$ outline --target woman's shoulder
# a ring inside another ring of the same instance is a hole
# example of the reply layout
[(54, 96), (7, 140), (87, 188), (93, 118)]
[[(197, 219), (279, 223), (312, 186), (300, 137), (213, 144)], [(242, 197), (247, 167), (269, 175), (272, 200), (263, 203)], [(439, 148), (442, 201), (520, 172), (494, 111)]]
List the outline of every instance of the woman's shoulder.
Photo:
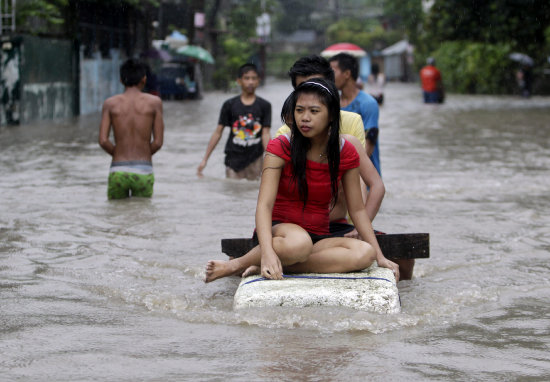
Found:
[(342, 135), (341, 133), (340, 138), (340, 150), (342, 154), (349, 154), (357, 151), (352, 141), (350, 140), (354, 139), (358, 139), (356, 138), (351, 135), (344, 134)]
[(290, 158), (290, 138), (288, 134), (282, 134), (270, 140), (265, 151), (269, 152), (286, 160)]

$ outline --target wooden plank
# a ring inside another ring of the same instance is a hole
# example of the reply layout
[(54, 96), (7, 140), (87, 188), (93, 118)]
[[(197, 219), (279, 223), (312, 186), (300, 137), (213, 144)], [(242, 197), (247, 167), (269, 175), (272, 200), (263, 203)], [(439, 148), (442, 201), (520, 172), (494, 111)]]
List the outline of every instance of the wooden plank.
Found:
[[(429, 258), (429, 233), (407, 233), (405, 234), (377, 234), (376, 236), (380, 247), (385, 256), (389, 259), (402, 259)], [(221, 239), (222, 252), (231, 257), (240, 257), (253, 248), (254, 244), (251, 238), (233, 238), (229, 239)]]

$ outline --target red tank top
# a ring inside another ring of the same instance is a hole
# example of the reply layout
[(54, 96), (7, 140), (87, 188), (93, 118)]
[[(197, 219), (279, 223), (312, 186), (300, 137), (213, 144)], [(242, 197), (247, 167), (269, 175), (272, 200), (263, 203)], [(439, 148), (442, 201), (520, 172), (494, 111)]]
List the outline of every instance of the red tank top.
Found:
[[(332, 198), (329, 167), (327, 163), (319, 163), (308, 160), (306, 164), (306, 179), (308, 186), (308, 198), (305, 206), (300, 198), (297, 185), (292, 180), (292, 164), (290, 158), (290, 144), (288, 136), (282, 135), (270, 141), (267, 147), (267, 151), (285, 160), (285, 165), (282, 172), (277, 195), (271, 220), (297, 224), (309, 232), (320, 235), (329, 235), (329, 215), (330, 203)], [(359, 166), (359, 157), (354, 146), (342, 138), (340, 148), (340, 162), (338, 179), (340, 180), (345, 171)]]

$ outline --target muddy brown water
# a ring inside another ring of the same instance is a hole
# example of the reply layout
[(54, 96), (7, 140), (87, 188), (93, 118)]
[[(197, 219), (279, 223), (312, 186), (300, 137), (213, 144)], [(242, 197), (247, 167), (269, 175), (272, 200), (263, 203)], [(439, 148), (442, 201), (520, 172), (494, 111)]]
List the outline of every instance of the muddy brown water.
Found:
[[(99, 113), (64, 122), (0, 128), (0, 381), (174, 381), (301, 380), (305, 381), (468, 380), (550, 380), (550, 278), (549, 273), (550, 227), (550, 99), (449, 95), (444, 106), (423, 106), (418, 85), (392, 83), (387, 85), (380, 119), (381, 163), (387, 194), (373, 226), (389, 233), (430, 232), (431, 258), (418, 260), (413, 280), (399, 283), (402, 314), (381, 315), (335, 308), (232, 310), (232, 298), (239, 280), (233, 277), (205, 285), (202, 281), (204, 264), (210, 259), (224, 257), (220, 250), (220, 238), (249, 236), (253, 228), (258, 182), (224, 180), (223, 151), (226, 134), (214, 152), (202, 180), (194, 175), (216, 123), (221, 102), (233, 94), (212, 91), (199, 101), (165, 102), (166, 144), (154, 158), (155, 190), (152, 200), (107, 201), (106, 190), (109, 158), (97, 145)], [(287, 82), (271, 80), (257, 92), (273, 103), (273, 125), (278, 127), (280, 107), (291, 89)]]

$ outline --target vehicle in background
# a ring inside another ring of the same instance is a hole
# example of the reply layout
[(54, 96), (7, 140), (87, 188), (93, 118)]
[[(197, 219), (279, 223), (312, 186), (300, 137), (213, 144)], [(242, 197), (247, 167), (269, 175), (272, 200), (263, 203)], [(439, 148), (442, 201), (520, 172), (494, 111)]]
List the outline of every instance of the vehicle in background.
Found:
[(159, 94), (162, 99), (183, 99), (188, 98), (189, 94), (185, 79), (189, 76), (187, 66), (177, 63), (166, 63), (161, 66), (157, 76), (158, 88)]

